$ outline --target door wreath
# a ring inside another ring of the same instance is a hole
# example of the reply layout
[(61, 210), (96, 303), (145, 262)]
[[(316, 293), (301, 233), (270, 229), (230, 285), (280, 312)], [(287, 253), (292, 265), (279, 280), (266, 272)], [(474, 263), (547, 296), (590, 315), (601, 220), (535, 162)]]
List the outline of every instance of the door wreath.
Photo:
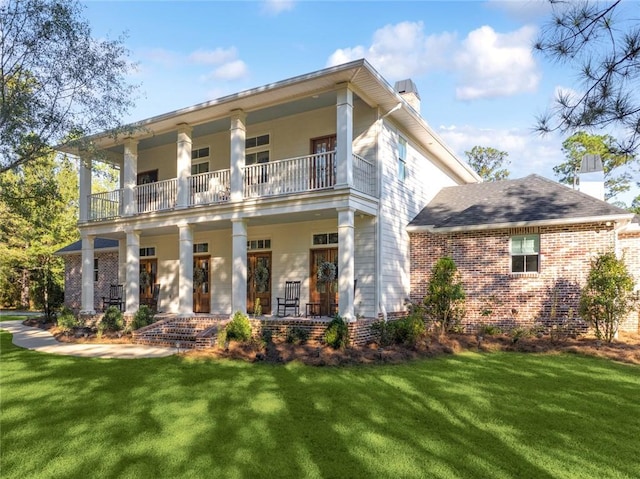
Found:
[(269, 273), (268, 269), (265, 265), (260, 262), (259, 261), (255, 267), (254, 278), (256, 289), (262, 292), (267, 290), (268, 283), (269, 277)]
[(335, 264), (333, 262), (325, 261), (319, 265), (317, 275), (317, 280), (321, 283), (329, 283), (333, 282), (336, 278), (337, 269)]

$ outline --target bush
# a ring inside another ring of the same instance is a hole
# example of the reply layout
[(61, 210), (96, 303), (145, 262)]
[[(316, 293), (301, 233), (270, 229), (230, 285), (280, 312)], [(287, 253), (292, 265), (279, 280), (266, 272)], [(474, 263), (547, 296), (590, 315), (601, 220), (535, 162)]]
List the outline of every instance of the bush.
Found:
[(309, 337), (309, 331), (305, 329), (298, 327), (293, 327), (288, 329), (286, 337), (286, 342), (292, 344), (305, 344)]
[(142, 304), (134, 316), (130, 326), (132, 330), (136, 330), (154, 323), (154, 316), (153, 312), (150, 307)]
[(391, 345), (394, 341), (394, 327), (392, 322), (386, 321), (382, 319), (371, 324), (371, 329), (375, 338), (376, 343), (381, 347), (385, 347)]
[(443, 333), (454, 331), (458, 329), (460, 322), (465, 313), (464, 306), (465, 294), (455, 262), (450, 257), (443, 257), (437, 261), (431, 271), (431, 278), (428, 284), (427, 290), (427, 294), (424, 299), (424, 304), (428, 318), (434, 322), (440, 329)]
[(349, 335), (348, 326), (344, 319), (338, 315), (332, 319), (327, 328), (324, 335), (324, 341), (330, 346), (335, 349), (343, 349), (347, 347), (349, 342)]
[(610, 342), (614, 339), (617, 333), (620, 321), (630, 312), (635, 302), (633, 295), (634, 281), (622, 259), (618, 259), (614, 252), (608, 252), (597, 257), (592, 263), (586, 284), (582, 290), (579, 305), (580, 316), (592, 326), (598, 339)]
[(480, 323), (477, 328), (477, 334), (484, 336), (494, 336), (502, 334), (502, 329), (496, 325), (490, 324), (484, 324)]
[(70, 331), (79, 325), (79, 322), (71, 310), (67, 307), (63, 307), (59, 314), (57, 318), (57, 325), (60, 330), (66, 333)]
[(426, 329), (424, 321), (419, 314), (410, 314), (410, 315), (392, 322), (393, 334), (393, 338), (396, 343), (400, 344), (415, 345), (420, 338), (425, 335)]
[(124, 324), (122, 312), (115, 306), (110, 306), (106, 311), (99, 324), (98, 325), (98, 333), (109, 332), (113, 332), (120, 331), (124, 328)]
[(511, 340), (513, 344), (517, 343), (520, 339), (524, 339), (531, 336), (533, 334), (531, 330), (527, 328), (521, 327), (516, 327), (511, 330), (509, 334), (511, 336)]
[(230, 341), (233, 340), (240, 342), (245, 342), (249, 340), (252, 334), (251, 325), (247, 316), (239, 311), (237, 311), (234, 315), (232, 319), (227, 325), (225, 329), (226, 333), (226, 340)]

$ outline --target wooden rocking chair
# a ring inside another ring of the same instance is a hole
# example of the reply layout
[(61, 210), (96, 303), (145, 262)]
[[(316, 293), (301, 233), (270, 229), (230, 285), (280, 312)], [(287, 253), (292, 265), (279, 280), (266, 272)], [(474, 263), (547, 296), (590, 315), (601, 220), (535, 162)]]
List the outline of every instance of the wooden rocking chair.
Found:
[(286, 315), (287, 309), (293, 309), (295, 316), (299, 316), (300, 293), (301, 281), (286, 281), (285, 286), (285, 297), (277, 297), (277, 316), (281, 317)]
[(110, 287), (109, 297), (102, 297), (104, 310), (111, 306), (117, 306), (121, 312), (123, 310), (124, 302), (124, 296), (123, 285), (112, 284)]

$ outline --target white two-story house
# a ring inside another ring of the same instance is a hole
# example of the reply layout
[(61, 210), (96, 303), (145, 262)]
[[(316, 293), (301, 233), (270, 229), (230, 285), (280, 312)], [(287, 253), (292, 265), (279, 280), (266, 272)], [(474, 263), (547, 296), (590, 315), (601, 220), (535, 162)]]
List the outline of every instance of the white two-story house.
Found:
[[(220, 98), (132, 124), (131, 136), (114, 139), (109, 133), (91, 138), (95, 146), (120, 169), (120, 189), (106, 193), (91, 192), (91, 156), (81, 152), (80, 189), (81, 278), (80, 311), (89, 315), (102, 308), (100, 298), (108, 293), (108, 284), (124, 284), (124, 313), (133, 314), (151, 293), (154, 284), (159, 285), (158, 310), (183, 316), (201, 313), (226, 316), (238, 311), (253, 313), (259, 298), (263, 314), (275, 314), (276, 299), (284, 295), (285, 281), (300, 281), (301, 316), (308, 302), (316, 315), (340, 315), (351, 320), (404, 311), (404, 303), (410, 292), (410, 264), (408, 224), (443, 187), (478, 182), (479, 177), (442, 142), (421, 116), (419, 95), (410, 79), (392, 86), (363, 59)], [(112, 240), (119, 265), (106, 277), (96, 271), (96, 240)]]

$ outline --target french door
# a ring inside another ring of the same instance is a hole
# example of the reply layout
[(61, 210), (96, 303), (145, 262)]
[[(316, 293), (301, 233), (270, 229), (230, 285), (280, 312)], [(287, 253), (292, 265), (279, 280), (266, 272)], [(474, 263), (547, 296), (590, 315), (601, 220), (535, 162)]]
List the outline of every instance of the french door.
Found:
[(256, 299), (260, 301), (262, 314), (271, 314), (271, 281), (272, 261), (271, 252), (260, 252), (258, 253), (249, 253), (247, 256), (247, 311), (252, 314), (255, 314)]
[(331, 135), (317, 138), (311, 140), (311, 153), (316, 156), (312, 157), (310, 168), (311, 172), (310, 183), (310, 189), (316, 189), (328, 187), (335, 185), (336, 166), (335, 163), (335, 154), (330, 152), (334, 152), (336, 148), (336, 135)]
[[(320, 315), (325, 316), (333, 316), (336, 311), (339, 297), (338, 292), (338, 272), (337, 268), (338, 252), (338, 248), (323, 248), (321, 249), (312, 249), (310, 256), (310, 302), (320, 304)], [(335, 277), (331, 280), (327, 281), (332, 275)], [(329, 266), (331, 263), (333, 267)], [(322, 270), (321, 274), (318, 273)]]
[(210, 301), (211, 297), (210, 292), (210, 256), (195, 256), (193, 260), (193, 310), (197, 313), (210, 313)]
[(150, 304), (153, 294), (153, 287), (157, 280), (157, 259), (144, 259), (140, 258), (140, 273), (139, 304)]

